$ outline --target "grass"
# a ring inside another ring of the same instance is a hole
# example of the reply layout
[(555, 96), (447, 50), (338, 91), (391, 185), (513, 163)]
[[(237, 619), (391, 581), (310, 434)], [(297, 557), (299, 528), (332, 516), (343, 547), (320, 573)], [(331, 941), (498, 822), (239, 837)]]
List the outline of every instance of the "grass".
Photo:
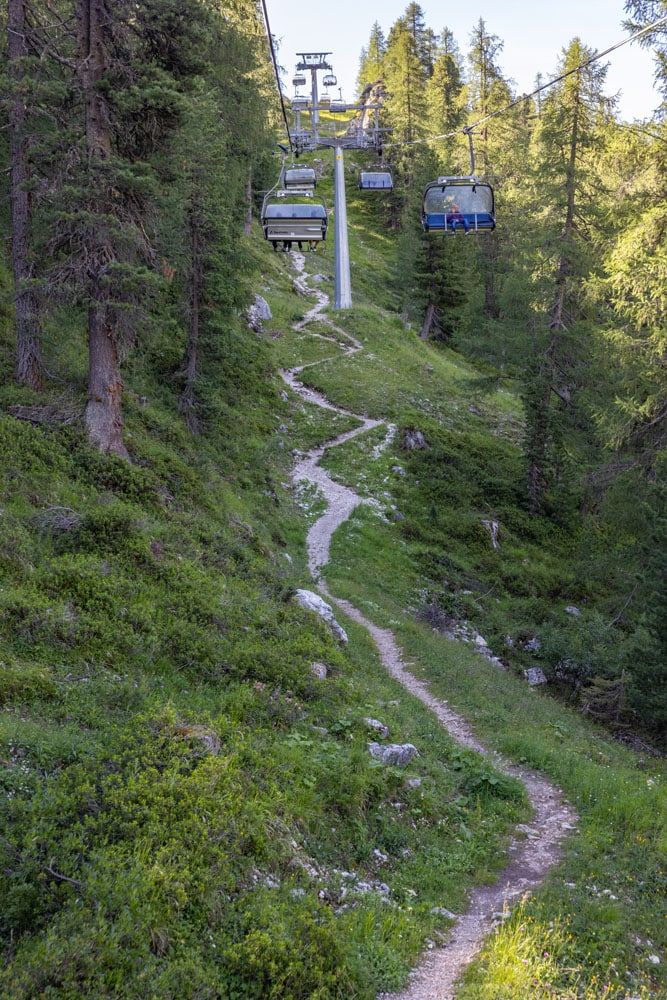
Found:
[[(351, 623), (349, 646), (339, 648), (326, 627), (292, 601), (293, 589), (308, 583), (304, 529), (320, 508), (318, 496), (293, 496), (289, 480), (293, 448), (306, 448), (356, 423), (306, 406), (286, 394), (276, 368), (334, 345), (294, 338), (288, 327), (306, 311), (283, 260), (262, 252), (260, 287), (270, 298), (275, 317), (263, 340), (232, 322), (218, 351), (207, 356), (201, 394), (205, 433), (192, 438), (177, 411), (178, 385), (157, 329), (127, 368), (127, 439), (133, 465), (90, 451), (77, 428), (0, 419), (1, 492), (0, 543), (2, 630), (0, 637), (0, 875), (2, 899), (0, 995), (15, 998), (93, 997), (366, 998), (401, 984), (425, 940), (445, 931), (449, 921), (432, 908), (464, 906), (466, 886), (495, 877), (508, 831), (527, 813), (522, 789), (514, 781), (497, 781), (485, 763), (458, 749), (418, 703), (409, 701), (385, 673), (366, 634)], [(82, 400), (80, 319), (65, 315), (72, 338), (49, 340), (47, 363), (63, 380), (49, 401), (76, 408)], [(386, 723), (394, 740), (414, 742), (420, 755), (407, 770), (378, 765), (368, 753), (369, 716)], [(0, 330), (0, 360), (6, 372), (12, 359), (9, 324)], [(35, 401), (7, 383), (2, 390), (4, 403)], [(327, 680), (314, 678), (313, 662), (327, 664)]]
[[(346, 408), (424, 430), (429, 447), (423, 452), (405, 453), (399, 443), (374, 461), (371, 452), (383, 431), (356, 439), (326, 454), (324, 463), (338, 479), (381, 501), (386, 517), (361, 507), (335, 537), (327, 579), (334, 592), (351, 600), (379, 625), (392, 627), (416, 673), (466, 716), (489, 745), (548, 774), (561, 785), (581, 815), (580, 831), (570, 840), (564, 861), (542, 890), (500, 927), (467, 975), (460, 994), (464, 998), (585, 997), (655, 997), (667, 995), (665, 906), (667, 843), (665, 769), (661, 761), (628, 751), (574, 710), (530, 688), (513, 673), (500, 672), (463, 644), (452, 642), (420, 619), (436, 606), (445, 615), (473, 620), (506, 657), (505, 634), (520, 647), (510, 656), (518, 670), (531, 661), (519, 644), (540, 629), (556, 648), (555, 626), (548, 620), (559, 615), (561, 633), (570, 627), (562, 607), (576, 601), (595, 606), (596, 593), (581, 590), (575, 573), (574, 546), (567, 524), (531, 523), (518, 502), (520, 407), (510, 392), (481, 390), (478, 374), (459, 357), (424, 346), (393, 316), (366, 303), (362, 286), (359, 306), (335, 319), (364, 342), (366, 353), (308, 370), (304, 379)], [(480, 519), (491, 516), (501, 519), (501, 552), (494, 553)], [(595, 642), (595, 607), (585, 608), (583, 631)], [(362, 261), (366, 250), (355, 239), (352, 252)], [(396, 509), (405, 519), (393, 524)]]
[[(210, 349), (200, 387), (205, 432), (193, 439), (177, 413), (177, 346), (152, 330), (127, 367), (127, 430), (133, 465), (92, 453), (76, 429), (0, 419), (2, 616), (0, 643), (0, 874), (2, 899), (0, 995), (16, 998), (124, 997), (373, 999), (378, 990), (398, 988), (426, 941), (446, 932), (449, 921), (432, 908), (462, 909), (468, 887), (496, 876), (509, 831), (528, 811), (521, 788), (452, 743), (426, 710), (388, 678), (366, 633), (350, 621), (346, 648), (291, 599), (295, 587), (308, 585), (304, 533), (321, 506), (317, 495), (293, 496), (289, 482), (292, 450), (311, 447), (354, 425), (354, 420), (307, 407), (284, 389), (276, 368), (336, 355), (335, 345), (291, 331), (311, 303), (294, 292), (285, 259), (260, 247), (258, 284), (275, 316), (261, 339), (231, 320), (217, 350)], [(373, 460), (382, 431), (358, 438), (326, 457), (335, 474), (382, 500), (384, 510), (360, 509), (335, 539), (330, 584), (381, 624), (391, 625), (417, 670), (469, 718), (489, 743), (550, 773), (563, 784), (582, 814), (581, 832), (549, 886), (497, 933), (462, 988), (471, 997), (595, 996), (600, 983), (627, 983), (636, 995), (660, 995), (664, 966), (650, 966), (648, 954), (663, 947), (656, 898), (662, 884), (664, 771), (651, 760), (640, 761), (575, 713), (491, 668), (464, 646), (447, 641), (417, 620), (417, 612), (449, 593), (454, 607), (479, 622), (502, 622), (501, 610), (516, 607), (499, 586), (497, 619), (483, 594), (498, 565), (478, 522), (488, 481), (498, 480), (505, 528), (517, 535), (509, 569), (517, 582), (526, 558), (534, 563), (521, 621), (567, 566), (567, 536), (547, 559), (544, 534), (526, 542), (510, 489), (522, 412), (511, 394), (492, 388), (463, 359), (421, 344), (392, 311), (390, 238), (377, 228), (378, 208), (351, 191), (353, 274), (359, 309), (335, 319), (365, 343), (366, 353), (306, 370), (303, 378), (346, 406), (424, 430), (430, 449), (407, 456), (397, 444)], [(63, 314), (49, 338), (47, 363), (61, 380), (52, 402), (75, 409), (83, 399), (81, 317)], [(407, 769), (379, 767), (368, 754), (369, 716), (388, 725), (391, 740), (414, 742), (420, 755)], [(7, 373), (12, 362), (9, 323), (2, 321), (0, 362)], [(36, 402), (7, 383), (1, 389), (3, 403)], [(455, 474), (461, 500), (456, 506), (438, 493)], [(307, 267), (331, 277), (331, 251)], [(447, 452), (450, 476), (437, 478), (435, 456)], [(327, 680), (314, 678), (312, 662), (327, 664)], [(459, 434), (464, 441), (475, 462), (461, 461)]]

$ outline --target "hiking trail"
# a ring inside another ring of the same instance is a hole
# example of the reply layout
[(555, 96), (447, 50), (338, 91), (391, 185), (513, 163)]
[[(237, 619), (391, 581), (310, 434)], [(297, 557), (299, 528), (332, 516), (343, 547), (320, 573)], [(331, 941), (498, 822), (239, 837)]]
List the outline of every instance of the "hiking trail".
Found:
[[(305, 480), (320, 489), (328, 508), (310, 527), (307, 537), (308, 566), (321, 594), (370, 633), (385, 668), (405, 689), (429, 708), (456, 742), (488, 758), (499, 771), (522, 782), (533, 811), (531, 822), (517, 826), (507, 849), (508, 861), (495, 883), (474, 888), (470, 894), (466, 911), (457, 916), (444, 945), (424, 954), (403, 992), (383, 995), (377, 1000), (455, 1000), (456, 984), (508, 906), (539, 886), (560, 858), (562, 841), (576, 828), (577, 816), (558, 788), (537, 772), (513, 763), (478, 740), (466, 720), (450, 708), (445, 700), (434, 697), (427, 684), (408, 671), (393, 632), (375, 625), (354, 605), (331, 594), (320, 574), (328, 562), (332, 536), (360, 504), (373, 505), (375, 501), (362, 498), (354, 490), (335, 481), (319, 463), (326, 452), (370, 430), (386, 425), (387, 435), (380, 449), (391, 444), (396, 428), (389, 422), (358, 415), (332, 404), (322, 394), (303, 385), (298, 377), (305, 369), (332, 359), (327, 358), (280, 372), (285, 382), (303, 401), (358, 420), (360, 425), (312, 449), (298, 459), (291, 474), (295, 485)], [(330, 298), (322, 289), (309, 287), (305, 272), (305, 257), (301, 254), (291, 255), (298, 274), (294, 285), (301, 294), (316, 296), (316, 304), (293, 329), (300, 332), (314, 321), (327, 326), (335, 336), (311, 334), (336, 344), (347, 356), (363, 351), (363, 345), (324, 315)]]

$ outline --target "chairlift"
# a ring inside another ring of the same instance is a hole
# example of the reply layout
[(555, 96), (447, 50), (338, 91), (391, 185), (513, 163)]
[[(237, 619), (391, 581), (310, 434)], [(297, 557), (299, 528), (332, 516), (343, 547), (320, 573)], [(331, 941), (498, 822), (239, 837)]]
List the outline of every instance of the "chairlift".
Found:
[(309, 98), (305, 95), (295, 94), (291, 100), (291, 106), (293, 111), (301, 111), (309, 109), (310, 103)]
[(331, 100), (330, 111), (335, 114), (344, 113), (347, 109), (347, 105), (346, 101), (342, 98), (342, 88), (339, 88), (339, 97)]
[(301, 73), (297, 72), (294, 77), (292, 82), (295, 89), (306, 85), (306, 77)]
[(425, 232), (441, 232), (447, 235), (462, 234), (466, 235), (483, 233), (492, 231), (496, 227), (494, 193), (491, 185), (478, 179), (475, 175), (475, 163), (472, 133), (466, 129), (470, 146), (470, 175), (464, 176), (440, 177), (426, 186), (423, 196), (421, 221)]
[(324, 75), (323, 80), (323, 86), (326, 88), (333, 87), (337, 86), (337, 78), (333, 72), (329, 71)]
[(285, 190), (302, 191), (313, 191), (317, 183), (316, 171), (313, 167), (292, 165), (284, 170), (283, 181), (283, 186)]
[(308, 249), (314, 252), (317, 248), (318, 244), (325, 241), (328, 227), (328, 216), (326, 206), (321, 199), (315, 200), (313, 192), (286, 189), (280, 187), (281, 182), (288, 171), (281, 171), (281, 176), (277, 184), (265, 195), (261, 213), (261, 223), (265, 239), (271, 243), (274, 251), (281, 250), (285, 252)]
[(434, 231), (452, 235), (491, 232), (496, 226), (495, 218), (494, 195), (492, 186), (473, 176), (468, 177), (441, 177), (426, 186), (423, 197), (422, 212), (422, 226), (426, 232)]
[(331, 104), (331, 99), (329, 93), (323, 93), (319, 95), (319, 106), (324, 108), (325, 107), (329, 108)]
[(359, 189), (366, 191), (392, 191), (394, 186), (391, 172), (385, 169), (377, 169), (379, 170), (363, 171), (360, 172), (358, 185)]

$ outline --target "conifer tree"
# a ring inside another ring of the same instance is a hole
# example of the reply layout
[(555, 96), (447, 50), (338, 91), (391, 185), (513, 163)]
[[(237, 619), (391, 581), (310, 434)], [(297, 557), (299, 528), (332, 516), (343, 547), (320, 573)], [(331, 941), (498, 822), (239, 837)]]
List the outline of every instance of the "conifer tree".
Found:
[(29, 151), (29, 123), (28, 96), (29, 84), (26, 73), (28, 57), (32, 54), (29, 45), (29, 30), (25, 0), (8, 0), (7, 23), (8, 43), (7, 47), (8, 71), (11, 88), (8, 120), (10, 143), (10, 160), (9, 167), (10, 185), (9, 196), (11, 223), (12, 260), (15, 294), (16, 338), (16, 357), (15, 374), (18, 382), (34, 389), (42, 388), (43, 372), (41, 353), (41, 334), (38, 301), (34, 287), (33, 202), (31, 191), (31, 169)]
[[(564, 52), (559, 72), (576, 71), (551, 91), (544, 103), (537, 139), (537, 196), (548, 208), (542, 222), (545, 246), (550, 248), (552, 273), (544, 288), (543, 306), (549, 331), (538, 353), (531, 385), (527, 391), (528, 409), (528, 491), (532, 511), (542, 510), (548, 479), (548, 451), (556, 439), (559, 420), (572, 418), (576, 408), (578, 344), (575, 327), (581, 315), (582, 284), (592, 265), (588, 256), (590, 220), (596, 203), (591, 190), (590, 152), (595, 145), (607, 106), (602, 90), (607, 68), (596, 64), (577, 70), (593, 53), (575, 38)], [(599, 199), (599, 187), (593, 184)]]
[(361, 94), (368, 85), (377, 83), (382, 78), (383, 72), (383, 61), (386, 50), (386, 41), (380, 25), (377, 21), (373, 24), (368, 44), (362, 49), (357, 80), (357, 93)]

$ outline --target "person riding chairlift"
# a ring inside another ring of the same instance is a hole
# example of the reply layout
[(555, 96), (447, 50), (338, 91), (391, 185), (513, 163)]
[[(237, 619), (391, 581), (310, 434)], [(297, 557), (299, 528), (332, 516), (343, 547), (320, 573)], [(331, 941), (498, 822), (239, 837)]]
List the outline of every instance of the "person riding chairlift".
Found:
[(468, 221), (456, 202), (452, 201), (445, 215), (446, 222), (450, 224), (455, 229), (457, 225), (462, 225), (467, 236), (470, 230), (470, 226)]

